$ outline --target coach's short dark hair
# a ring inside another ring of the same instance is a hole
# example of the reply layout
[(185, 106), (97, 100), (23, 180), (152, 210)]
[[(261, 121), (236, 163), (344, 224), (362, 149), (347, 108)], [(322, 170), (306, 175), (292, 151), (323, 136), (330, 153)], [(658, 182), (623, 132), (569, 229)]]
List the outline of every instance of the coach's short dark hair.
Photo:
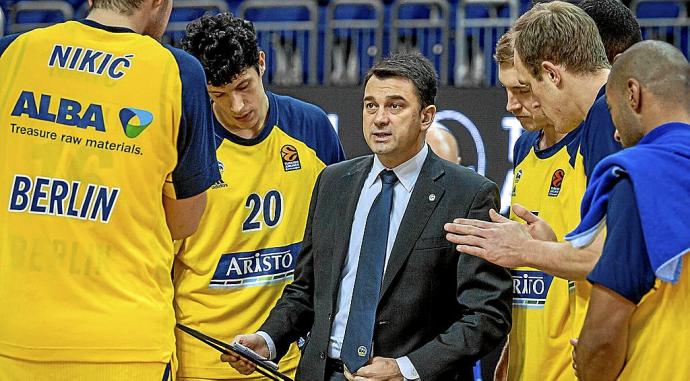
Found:
[(259, 49), (257, 43), (256, 34), (253, 24), (249, 21), (234, 16), (230, 13), (221, 13), (221, 14), (204, 16), (190, 23), (186, 29), (186, 34), (182, 42), (182, 48), (195, 57), (202, 63), (208, 82), (214, 86), (220, 86), (230, 83), (240, 74), (252, 66), (259, 72)]
[(122, 14), (130, 15), (134, 13), (134, 10), (138, 9), (142, 4), (144, 0), (93, 0), (92, 9), (106, 9), (113, 10), (117, 11)]
[(414, 86), (422, 108), (435, 104), (435, 98), (437, 91), (437, 75), (432, 63), (425, 57), (417, 52), (412, 53), (398, 53), (384, 59), (373, 66), (365, 76), (364, 87), (371, 77), (375, 76), (380, 79), (385, 79), (395, 77), (407, 78)]
[(578, 4), (595, 22), (606, 51), (609, 62), (613, 62), (614, 57), (621, 53), (636, 43), (642, 41), (640, 27), (632, 11), (618, 0), (584, 0)]

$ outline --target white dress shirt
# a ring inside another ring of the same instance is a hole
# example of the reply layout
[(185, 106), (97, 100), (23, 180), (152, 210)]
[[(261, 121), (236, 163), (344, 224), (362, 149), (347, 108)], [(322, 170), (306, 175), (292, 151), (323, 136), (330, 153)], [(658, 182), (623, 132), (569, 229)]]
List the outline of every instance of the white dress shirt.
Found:
[[(364, 183), (356, 208), (352, 225), (347, 256), (342, 270), (335, 317), (333, 322), (328, 350), (329, 357), (339, 359), (346, 328), (354, 288), (366, 221), (371, 207), (382, 188), (382, 182), (379, 175), (382, 170), (387, 169), (375, 154), (372, 167)], [(391, 212), (388, 238), (386, 250), (386, 260), (384, 266), (384, 273), (405, 211), (421, 169), (427, 157), (429, 148), (426, 144), (414, 157), (392, 169), (395, 173), (399, 181), (394, 185), (393, 203)], [(404, 356), (396, 359), (403, 376), (408, 380), (419, 380), (419, 375), (408, 357)], [(275, 346), (272, 339), (265, 332), (258, 332), (267, 342), (272, 358), (275, 353)]]

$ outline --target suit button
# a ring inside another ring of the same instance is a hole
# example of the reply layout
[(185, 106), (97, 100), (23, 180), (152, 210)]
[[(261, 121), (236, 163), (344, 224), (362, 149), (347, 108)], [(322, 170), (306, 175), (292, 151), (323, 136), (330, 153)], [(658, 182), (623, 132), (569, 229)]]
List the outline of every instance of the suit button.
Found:
[(382, 320), (377, 322), (377, 325), (382, 326), (388, 325), (390, 322), (387, 320)]
[(320, 352), (319, 357), (321, 360), (325, 360), (326, 359), (326, 355), (325, 352)]
[(329, 321), (332, 321), (333, 317), (332, 313), (329, 313), (327, 317)]

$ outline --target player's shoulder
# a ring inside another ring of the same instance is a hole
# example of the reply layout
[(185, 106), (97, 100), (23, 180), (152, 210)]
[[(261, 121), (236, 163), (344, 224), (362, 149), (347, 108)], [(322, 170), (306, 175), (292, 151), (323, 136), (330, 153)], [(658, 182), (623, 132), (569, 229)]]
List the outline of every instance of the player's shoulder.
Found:
[(290, 96), (267, 92), (268, 97), (273, 97), (281, 115), (278, 115), (279, 121), (284, 118), (288, 120), (300, 123), (319, 122), (323, 122), (327, 117), (326, 113), (319, 107), (313, 104)]
[(197, 81), (202, 80), (205, 86), (206, 81), (204, 71), (202, 65), (195, 57), (183, 50), (164, 43), (161, 47), (167, 51), (172, 57), (175, 60), (180, 71), (180, 75)]
[(591, 122), (597, 122), (601, 121), (608, 122), (611, 118), (610, 113), (607, 102), (607, 97), (605, 93), (604, 93), (595, 100), (587, 116), (587, 120)]
[(537, 144), (540, 138), (540, 131), (526, 131), (518, 138), (513, 149), (513, 161), (515, 165), (517, 165), (522, 162), (529, 153)]
[(17, 33), (19, 34), (14, 34), (6, 36), (0, 38), (0, 58), (3, 54), (7, 49), (17, 38), (21, 36), (21, 34)]
[(312, 149), (324, 164), (329, 165), (342, 160), (344, 157), (337, 133), (325, 112), (315, 105), (288, 96), (278, 95), (267, 92), (269, 99), (269, 113), (268, 122), (280, 130), (292, 139), (298, 140)]

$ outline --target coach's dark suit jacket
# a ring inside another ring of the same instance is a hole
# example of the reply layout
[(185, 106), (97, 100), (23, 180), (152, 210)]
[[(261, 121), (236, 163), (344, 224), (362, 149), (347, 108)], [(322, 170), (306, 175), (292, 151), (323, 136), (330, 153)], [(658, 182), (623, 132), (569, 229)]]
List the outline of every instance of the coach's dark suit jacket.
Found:
[[(489, 208), (498, 209), (499, 197), (496, 185), (473, 171), (441, 159), (429, 150), (401, 223), (384, 276), (377, 312), (372, 355), (395, 358), (407, 355), (423, 380), (472, 380), (472, 366), (475, 361), (495, 347), (510, 331), (512, 282), (508, 271), (472, 256), (458, 253), (445, 238), (443, 224), (459, 217), (487, 220)], [(288, 286), (260, 330), (268, 333), (275, 342), (278, 358), (285, 354), (290, 343), (311, 332), (303, 352), (297, 373), (297, 380), (323, 381), (331, 327), (336, 310), (341, 271), (347, 252), (354, 213), (363, 184), (372, 166), (373, 156), (367, 156), (346, 161), (326, 168), (319, 177), (312, 196), (306, 230), (295, 272), (295, 281)]]

